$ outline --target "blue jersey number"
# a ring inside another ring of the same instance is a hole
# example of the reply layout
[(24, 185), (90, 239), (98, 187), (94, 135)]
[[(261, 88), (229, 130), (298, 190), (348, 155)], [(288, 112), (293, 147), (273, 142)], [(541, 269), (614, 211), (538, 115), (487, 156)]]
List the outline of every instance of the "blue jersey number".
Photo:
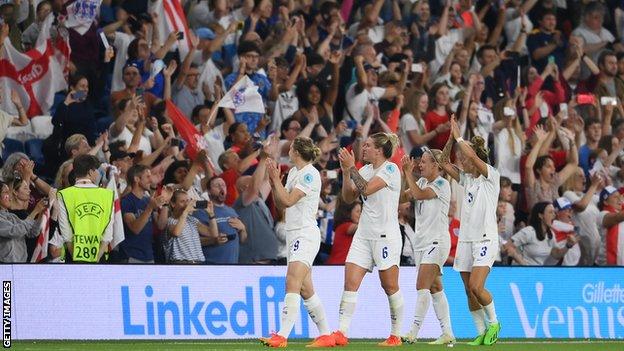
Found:
[(382, 250), (382, 258), (385, 259), (389, 256), (388, 255), (387, 247), (384, 247)]
[(481, 249), (480, 256), (483, 257), (486, 255), (487, 251), (487, 246), (483, 246)]

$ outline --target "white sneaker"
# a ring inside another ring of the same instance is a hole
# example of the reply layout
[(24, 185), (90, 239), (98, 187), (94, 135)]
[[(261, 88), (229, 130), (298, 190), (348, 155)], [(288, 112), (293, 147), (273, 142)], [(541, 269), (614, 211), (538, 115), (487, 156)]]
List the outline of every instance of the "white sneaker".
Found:
[(401, 337), (401, 341), (404, 343), (409, 344), (415, 344), (417, 340), (417, 337), (413, 336), (411, 333)]
[(456, 341), (455, 337), (453, 335), (443, 334), (435, 341), (428, 343), (431, 345), (439, 345), (454, 344)]

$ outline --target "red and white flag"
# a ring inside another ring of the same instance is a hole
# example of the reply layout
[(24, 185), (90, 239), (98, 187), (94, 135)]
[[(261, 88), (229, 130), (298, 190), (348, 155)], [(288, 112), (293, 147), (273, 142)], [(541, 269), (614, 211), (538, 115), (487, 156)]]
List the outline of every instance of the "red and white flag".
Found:
[(11, 90), (15, 90), (20, 96), (29, 117), (47, 114), (54, 101), (55, 93), (67, 88), (66, 73), (70, 53), (70, 49), (67, 36), (60, 31), (54, 42), (50, 38), (50, 28), (54, 18), (51, 13), (43, 24), (35, 47), (27, 52), (22, 53), (15, 49), (8, 38), (5, 39), (0, 60), (0, 86), (3, 90), (2, 108), (6, 111), (15, 112), (10, 99)]
[(111, 174), (110, 179), (107, 186), (107, 189), (112, 190), (114, 194), (114, 205), (113, 212), (114, 210), (113, 221), (113, 239), (109, 246), (109, 252), (113, 249), (120, 243), (125, 240), (125, 236), (123, 224), (119, 194), (117, 189), (117, 185), (115, 177), (112, 173), (116, 171), (112, 171)]
[(158, 13), (157, 22), (160, 35), (163, 40), (164, 41), (171, 32), (183, 32), (184, 36), (183, 39), (178, 40), (173, 49), (177, 48), (179, 50), (181, 60), (183, 60), (189, 52), (189, 48), (191, 44), (189, 35), (190, 33), (187, 20), (182, 7), (180, 0), (156, 0), (149, 3), (149, 13)]
[(166, 111), (167, 115), (170, 119), (180, 135), (181, 138), (185, 140), (187, 144), (185, 150), (190, 159), (194, 160), (199, 151), (208, 147), (207, 143), (204, 138), (190, 121), (177, 107), (172, 101), (166, 99)]
[(31, 263), (37, 263), (43, 261), (48, 255), (48, 245), (49, 239), (51, 204), (48, 207), (42, 215), (41, 222), (38, 235), (36, 245), (33, 254), (31, 258)]
[(85, 34), (99, 15), (100, 7), (103, 0), (71, 0), (66, 2), (64, 6), (66, 11), (67, 17), (64, 24), (68, 28), (72, 28), (81, 35)]

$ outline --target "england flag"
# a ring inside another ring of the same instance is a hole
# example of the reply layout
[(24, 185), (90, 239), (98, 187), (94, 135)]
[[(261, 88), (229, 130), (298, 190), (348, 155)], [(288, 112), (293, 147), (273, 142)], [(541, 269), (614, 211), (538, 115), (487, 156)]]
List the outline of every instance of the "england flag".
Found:
[(256, 113), (265, 113), (265, 108), (262, 97), (258, 91), (258, 86), (254, 84), (249, 77), (246, 75), (234, 85), (221, 100), (218, 106), (221, 107), (233, 109), (237, 113), (251, 112)]

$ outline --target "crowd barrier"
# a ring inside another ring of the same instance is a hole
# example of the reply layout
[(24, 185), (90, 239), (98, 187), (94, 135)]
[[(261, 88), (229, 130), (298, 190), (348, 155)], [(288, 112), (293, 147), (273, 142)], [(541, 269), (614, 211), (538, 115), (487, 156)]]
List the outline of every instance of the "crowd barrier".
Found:
[[(7, 324), (7, 304), (10, 305), (11, 334), (13, 339), (225, 339), (262, 337), (278, 329), (285, 284), (285, 266), (245, 266), (75, 265), (0, 265), (0, 275), (4, 283), (4, 301), (5, 333)], [(495, 297), (496, 308), (502, 327), (501, 337), (526, 338), (624, 338), (624, 268), (543, 268), (495, 267), (489, 277), (487, 287)], [(358, 303), (349, 335), (356, 338), (384, 338), (388, 336), (390, 324), (387, 298), (380, 287), (377, 273), (367, 275), (359, 292)], [(338, 327), (338, 311), (343, 285), (343, 266), (320, 266), (313, 269), (314, 288), (323, 302), (331, 329)], [(458, 273), (446, 266), (443, 279), (449, 302), (453, 329), (457, 337), (473, 337), (476, 333), (467, 305), (463, 287)], [(401, 267), (400, 285), (405, 301), (403, 330), (409, 330), (414, 313), (416, 271), (415, 267)], [(301, 314), (290, 337), (311, 338), (317, 335), (316, 328), (301, 304)], [(430, 308), (420, 336), (431, 338), (439, 336), (440, 328), (432, 308)]]

